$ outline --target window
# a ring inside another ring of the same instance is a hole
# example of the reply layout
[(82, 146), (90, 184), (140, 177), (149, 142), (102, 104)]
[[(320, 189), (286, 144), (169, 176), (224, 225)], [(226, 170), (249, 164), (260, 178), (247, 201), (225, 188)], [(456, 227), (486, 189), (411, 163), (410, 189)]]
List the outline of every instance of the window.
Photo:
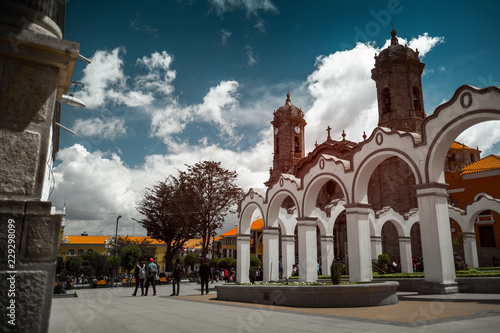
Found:
[(76, 252), (72, 249), (71, 248), (68, 252), (69, 257), (70, 256), (74, 256), (74, 252)]
[(83, 255), (84, 251), (83, 249), (79, 249), (78, 251), (78, 255), (80, 256)]
[(421, 109), (420, 97), (420, 93), (418, 88), (414, 86), (413, 89), (413, 96), (414, 110), (416, 111), (420, 111)]
[(88, 249), (88, 251), (86, 251), (92, 253), (94, 251), (92, 249)]
[(383, 113), (387, 113), (391, 112), (391, 101), (389, 88), (384, 88), (381, 93), (382, 100), (383, 106)]
[(480, 247), (496, 247), (494, 235), (494, 230), (492, 225), (488, 225), (490, 226), (478, 226), (479, 235), (480, 241)]

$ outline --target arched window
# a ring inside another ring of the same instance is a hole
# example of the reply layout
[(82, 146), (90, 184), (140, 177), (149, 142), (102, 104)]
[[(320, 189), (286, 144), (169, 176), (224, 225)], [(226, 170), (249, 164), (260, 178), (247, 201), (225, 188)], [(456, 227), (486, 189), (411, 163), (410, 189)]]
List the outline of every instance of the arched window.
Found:
[(419, 89), (415, 86), (413, 88), (413, 98), (414, 110), (416, 111), (420, 111), (422, 110), (421, 106), (420, 95)]
[(392, 111), (391, 108), (391, 101), (390, 92), (389, 88), (384, 88), (381, 93), (382, 100), (383, 106), (383, 113), (388, 113)]
[(299, 137), (296, 136), (295, 138), (294, 149), (295, 153), (299, 153), (300, 152)]
[(84, 251), (83, 249), (79, 249), (78, 251), (78, 255), (80, 256), (83, 255)]
[(92, 249), (88, 249), (87, 253), (88, 252), (90, 252), (90, 253), (94, 251)]
[(75, 253), (74, 249), (70, 249), (68, 252), (69, 257), (70, 256), (74, 256), (74, 251)]

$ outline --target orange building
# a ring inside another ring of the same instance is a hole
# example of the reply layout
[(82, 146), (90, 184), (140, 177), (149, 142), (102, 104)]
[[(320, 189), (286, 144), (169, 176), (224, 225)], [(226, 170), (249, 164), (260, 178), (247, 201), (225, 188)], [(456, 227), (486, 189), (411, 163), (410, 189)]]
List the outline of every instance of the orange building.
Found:
[[(236, 244), (237, 232), (237, 226), (214, 239), (214, 256), (219, 258), (230, 257), (236, 259), (237, 257), (237, 248)], [(263, 232), (262, 234), (263, 221), (261, 217), (258, 217), (252, 224), (251, 229), (250, 252), (251, 256), (258, 256), (262, 261), (263, 247), (262, 238)]]
[[(462, 155), (471, 157), (470, 164), (458, 168), (454, 171), (446, 172), (446, 181), (449, 185), (448, 190), (451, 205), (465, 211), (469, 205), (486, 195), (496, 198), (500, 198), (500, 156), (492, 155), (474, 161), (477, 150), (472, 149), (463, 145), (462, 149)], [(477, 249), (478, 262), (479, 266), (492, 266), (492, 256), (500, 257), (500, 214), (493, 210), (486, 209), (482, 211), (475, 217), (474, 226), (475, 238)], [(453, 220), (451, 223), (452, 239), (456, 239), (463, 233), (458, 222)], [(458, 246), (457, 253), (462, 254), (463, 249)], [(453, 163), (456, 163), (456, 155)]]

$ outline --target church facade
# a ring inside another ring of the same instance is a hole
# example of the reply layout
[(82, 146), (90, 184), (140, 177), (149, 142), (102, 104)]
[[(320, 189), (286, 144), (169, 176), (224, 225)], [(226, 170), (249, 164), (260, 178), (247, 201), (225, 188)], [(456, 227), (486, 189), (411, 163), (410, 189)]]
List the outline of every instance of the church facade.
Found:
[[(378, 127), (360, 143), (346, 140), (345, 132), (341, 141), (331, 140), (329, 127), (327, 139), (306, 155), (304, 148), (304, 133), (306, 124), (303, 112), (292, 104), (289, 92), (284, 105), (274, 112), (274, 157), (269, 179), (263, 188), (249, 190), (240, 203), (237, 239), (237, 282), (249, 282), (250, 232), (251, 224), (257, 214), (262, 216), (264, 281), (278, 280), (279, 260), (283, 262), (284, 276), (290, 276), (293, 265), (298, 262), (300, 281), (313, 282), (317, 280), (319, 256), (321, 260), (322, 270), (326, 275), (334, 258), (344, 258), (348, 262), (350, 281), (372, 281), (372, 260), (396, 247), (402, 272), (412, 272), (412, 257), (417, 253), (425, 259), (425, 283), (422, 287), (421, 293), (450, 293), (458, 291), (456, 285), (452, 241), (450, 234), (450, 211), (444, 165), (448, 160), (448, 152), (457, 136), (469, 127), (485, 121), (500, 120), (500, 87), (489, 87), (481, 90), (470, 86), (463, 86), (457, 89), (451, 100), (439, 106), (432, 115), (426, 117), (423, 103), (421, 77), (425, 65), (419, 61), (418, 51), (399, 44), (396, 33), (393, 29), (391, 45), (376, 56), (372, 77), (376, 84), (379, 116)], [(453, 210), (455, 221), (459, 220), (470, 233), (470, 219), (474, 220), (484, 209), (500, 212), (500, 198), (478, 196), (468, 212)], [(465, 258), (474, 258), (474, 249), (464, 243)]]

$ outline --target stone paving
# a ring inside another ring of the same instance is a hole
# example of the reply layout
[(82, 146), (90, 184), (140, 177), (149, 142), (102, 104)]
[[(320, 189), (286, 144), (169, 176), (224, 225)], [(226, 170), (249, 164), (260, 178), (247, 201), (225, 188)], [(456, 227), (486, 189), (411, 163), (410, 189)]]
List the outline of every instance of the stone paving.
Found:
[(78, 297), (53, 297), (49, 328), (49, 332), (208, 332), (327, 332), (468, 332), (498, 332), (500, 325), (500, 294), (418, 295), (414, 293), (399, 293), (399, 303), (395, 305), (364, 308), (333, 308), (327, 309), (295, 308), (220, 301), (216, 299), (215, 286), (225, 282), (211, 283), (209, 295), (200, 295), (200, 285), (193, 283), (181, 284), (180, 296), (170, 297), (172, 286), (158, 286), (157, 296), (132, 296), (133, 288), (121, 287), (113, 289), (85, 289), (77, 290)]

